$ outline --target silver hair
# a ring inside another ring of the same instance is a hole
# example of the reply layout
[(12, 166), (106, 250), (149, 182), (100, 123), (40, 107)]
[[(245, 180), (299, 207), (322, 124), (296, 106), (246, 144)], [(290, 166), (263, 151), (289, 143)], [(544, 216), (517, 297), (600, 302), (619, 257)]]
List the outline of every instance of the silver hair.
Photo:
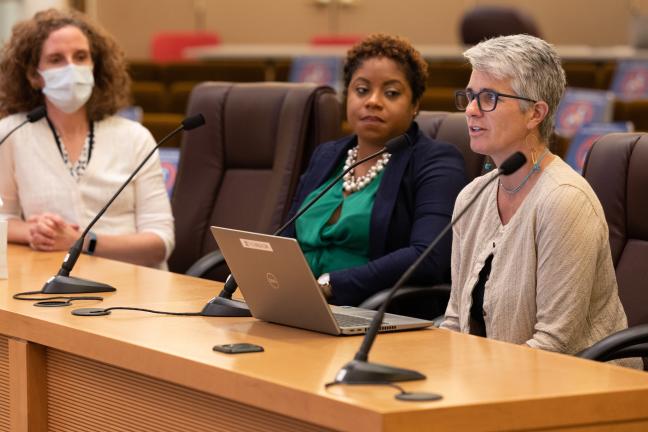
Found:
[[(510, 79), (511, 86), (517, 95), (540, 101), (547, 102), (549, 109), (547, 115), (539, 126), (540, 137), (548, 143), (554, 130), (555, 121), (554, 117), (566, 85), (565, 73), (561, 65), (560, 59), (552, 46), (543, 40), (529, 35), (520, 34), (516, 35), (497, 37), (483, 41), (463, 53), (464, 57), (469, 61), (473, 69), (486, 74), (496, 79)], [(531, 102), (519, 101), (521, 109), (525, 112), (530, 106)]]

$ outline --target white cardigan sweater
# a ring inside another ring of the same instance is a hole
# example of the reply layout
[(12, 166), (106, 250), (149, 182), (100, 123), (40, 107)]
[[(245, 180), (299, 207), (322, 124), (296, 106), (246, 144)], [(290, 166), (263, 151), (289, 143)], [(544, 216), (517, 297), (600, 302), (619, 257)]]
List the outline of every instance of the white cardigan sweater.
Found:
[[(84, 174), (77, 183), (73, 178), (64, 163), (46, 119), (26, 125), (14, 133), (0, 148), (0, 196), (5, 203), (0, 209), (0, 218), (27, 218), (31, 215), (46, 212), (58, 213), (69, 223), (76, 223), (83, 229), (104, 205), (155, 145), (155, 141), (147, 129), (137, 123), (113, 115), (94, 124), (95, 136), (91, 159)], [(174, 227), (169, 200), (164, 185), (159, 157), (156, 153), (147, 163), (133, 180), (122, 192), (93, 229), (100, 234), (124, 234), (150, 232), (159, 236), (165, 244), (167, 259), (174, 247)], [(25, 119), (25, 114), (15, 114), (0, 120), (0, 137), (4, 135)]]
[[(483, 310), (487, 337), (561, 353), (574, 354), (614, 332), (627, 327), (626, 316), (618, 296), (616, 279), (609, 246), (608, 229), (603, 210), (595, 194), (585, 179), (572, 170), (564, 161), (556, 157), (546, 168), (508, 224), (502, 225), (497, 206), (497, 181), (490, 184), (454, 228), (452, 252), (452, 291), (442, 328), (469, 333), (469, 320), (473, 289), (489, 254), (494, 254), (490, 276), (485, 286)], [(493, 176), (494, 172), (476, 179), (461, 192), (456, 202), (455, 213), (463, 208), (481, 186)], [(618, 361), (629, 366), (642, 367), (637, 359)]]

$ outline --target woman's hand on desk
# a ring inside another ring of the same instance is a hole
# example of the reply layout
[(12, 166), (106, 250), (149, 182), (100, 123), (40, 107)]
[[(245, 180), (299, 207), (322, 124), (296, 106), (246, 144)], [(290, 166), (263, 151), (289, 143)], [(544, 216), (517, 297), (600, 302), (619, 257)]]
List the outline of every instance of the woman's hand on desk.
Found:
[(30, 247), (35, 250), (48, 251), (68, 250), (78, 238), (80, 234), (79, 226), (75, 224), (70, 224), (65, 221), (58, 215), (50, 213), (44, 213), (37, 215), (32, 215), (27, 220), (29, 227), (28, 242)]

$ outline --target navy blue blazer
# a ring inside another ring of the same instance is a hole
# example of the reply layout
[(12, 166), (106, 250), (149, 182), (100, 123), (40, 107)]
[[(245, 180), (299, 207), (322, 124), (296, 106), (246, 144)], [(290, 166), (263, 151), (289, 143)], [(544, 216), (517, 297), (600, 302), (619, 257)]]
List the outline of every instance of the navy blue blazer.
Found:
[[(407, 132), (414, 145), (393, 154), (385, 169), (380, 185), (376, 194), (370, 222), (370, 234), (369, 261), (367, 265), (331, 272), (332, 297), (330, 303), (341, 305), (357, 305), (378, 291), (391, 287), (451, 219), (455, 200), (459, 192), (466, 184), (463, 159), (459, 151), (450, 144), (435, 140), (422, 133), (415, 121)], [(332, 176), (335, 170), (346, 158), (348, 149), (356, 145), (358, 139), (355, 135), (319, 145), (315, 150), (306, 171), (301, 178), (288, 217), (295, 214), (309, 194)], [(452, 232), (448, 232), (411, 278), (410, 284), (435, 284), (449, 281)], [(293, 223), (283, 235), (295, 237), (295, 229)]]

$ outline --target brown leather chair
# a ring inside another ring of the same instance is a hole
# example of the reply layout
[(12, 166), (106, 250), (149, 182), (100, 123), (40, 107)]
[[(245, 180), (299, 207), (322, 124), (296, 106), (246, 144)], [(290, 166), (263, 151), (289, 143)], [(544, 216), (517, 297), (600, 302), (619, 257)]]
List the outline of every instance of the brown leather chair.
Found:
[(432, 138), (447, 142), (453, 144), (461, 153), (464, 159), (466, 173), (468, 183), (476, 177), (482, 174), (485, 157), (472, 151), (470, 147), (470, 141), (465, 112), (459, 112), (425, 111), (420, 111), (416, 119), (422, 131)]
[(198, 85), (191, 93), (187, 115), (203, 113), (207, 125), (183, 137), (178, 174), (172, 200), (172, 207), (175, 219), (176, 246), (169, 260), (169, 269), (221, 281), (228, 274), (221, 256), (213, 253), (197, 265), (193, 263), (218, 248), (208, 228), (213, 225), (266, 233), (270, 233), (279, 227), (287, 212), (300, 175), (314, 147), (320, 143), (340, 137), (340, 106), (334, 91), (328, 87), (309, 84), (275, 83), (223, 83), (209, 82)]
[(535, 22), (531, 16), (515, 8), (499, 6), (478, 6), (466, 12), (462, 18), (460, 25), (460, 33), (462, 42), (467, 45), (475, 45), (483, 40), (499, 36), (522, 34), (527, 34), (540, 37), (540, 32)]
[(618, 358), (639, 356), (648, 357), (648, 169), (648, 134), (636, 133), (618, 133), (603, 136), (593, 144), (585, 163), (583, 174), (596, 193), (603, 207), (609, 228), (610, 243), (613, 262), (615, 267), (620, 297), (628, 318), (630, 328), (607, 338), (580, 354), (582, 357), (606, 361)]

